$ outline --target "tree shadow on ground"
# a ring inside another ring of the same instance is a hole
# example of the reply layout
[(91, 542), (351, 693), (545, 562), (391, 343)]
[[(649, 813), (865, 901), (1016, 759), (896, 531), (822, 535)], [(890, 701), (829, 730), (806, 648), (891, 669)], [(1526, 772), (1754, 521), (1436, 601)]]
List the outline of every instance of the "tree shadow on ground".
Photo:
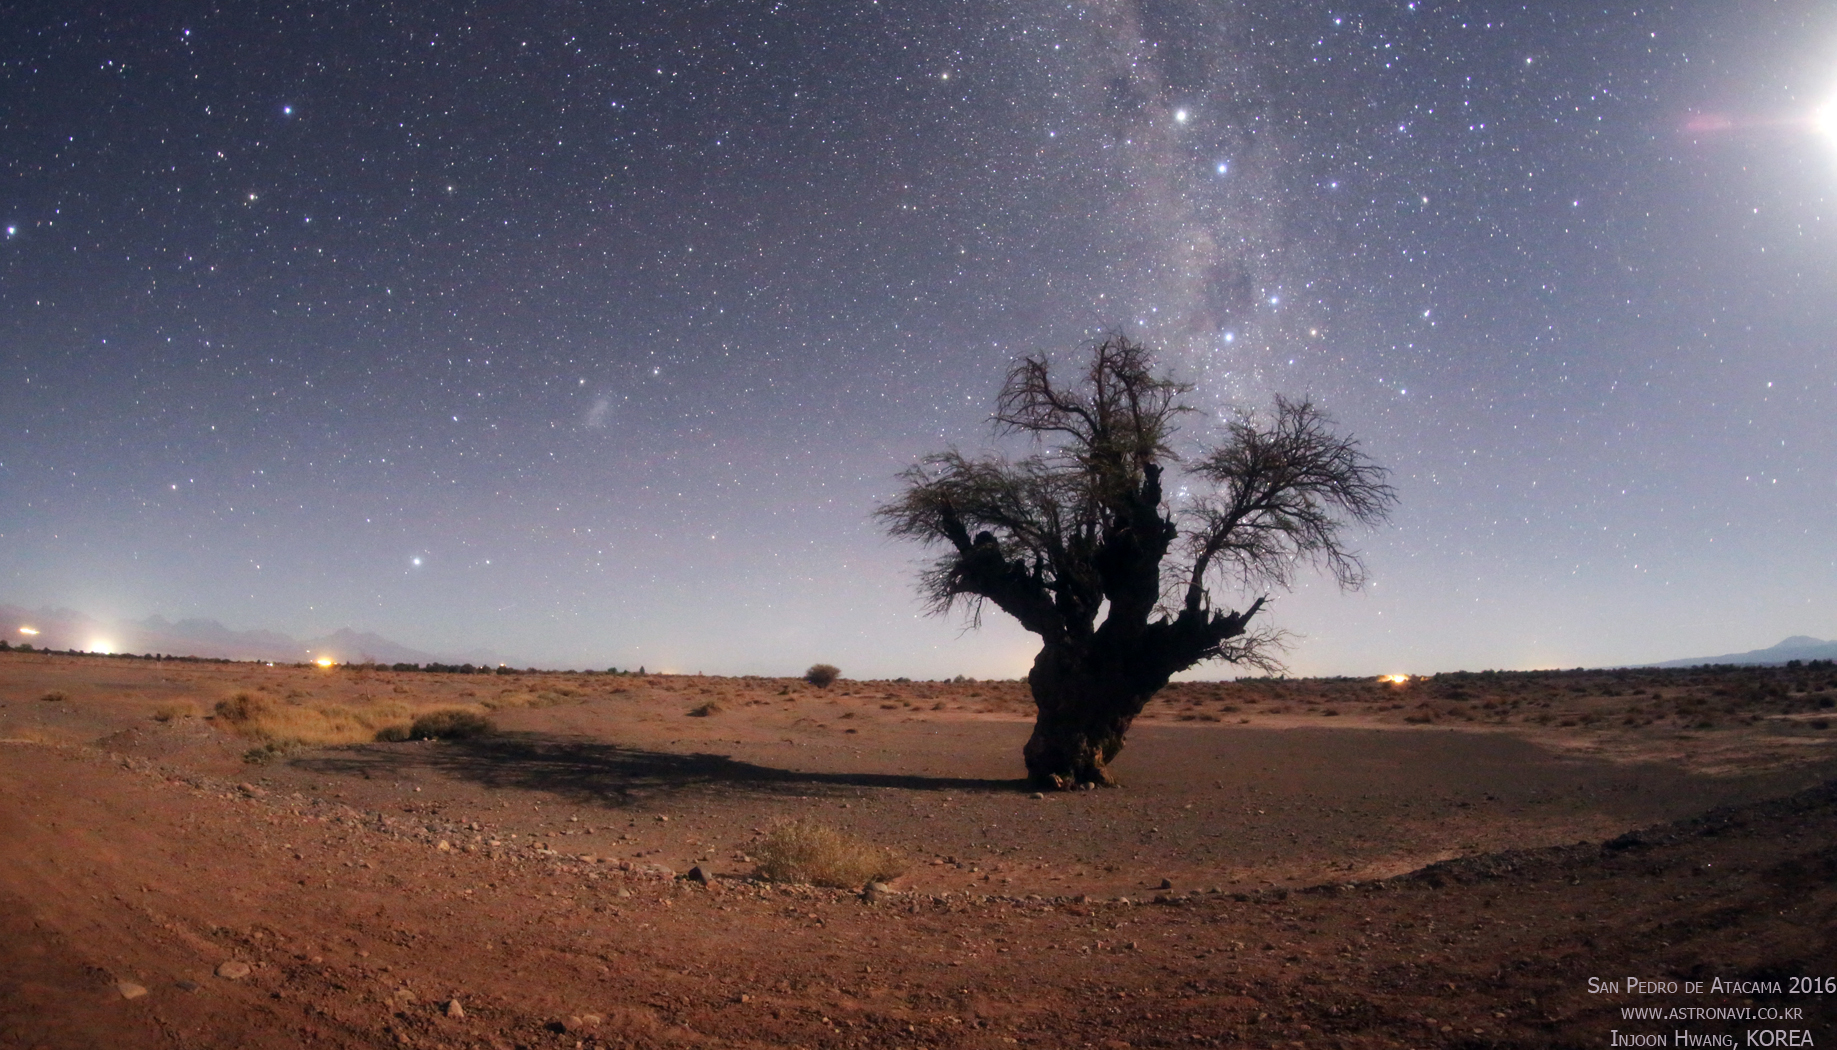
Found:
[(360, 745), (332, 753), (295, 759), (290, 766), (325, 775), (400, 777), (421, 771), (476, 783), (491, 789), (541, 791), (584, 803), (625, 807), (657, 797), (716, 790), (731, 796), (736, 790), (763, 797), (837, 793), (849, 788), (899, 789), (917, 791), (1008, 792), (1028, 789), (1028, 781), (880, 773), (809, 772), (759, 765), (716, 754), (662, 752), (596, 741), (517, 733), (434, 743)]

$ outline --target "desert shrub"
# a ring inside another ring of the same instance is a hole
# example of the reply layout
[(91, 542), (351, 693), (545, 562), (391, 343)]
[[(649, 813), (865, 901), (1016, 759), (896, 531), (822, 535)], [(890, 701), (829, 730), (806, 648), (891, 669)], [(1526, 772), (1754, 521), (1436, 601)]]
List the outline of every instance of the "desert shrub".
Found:
[(756, 876), (770, 881), (813, 884), (823, 886), (853, 888), (869, 882), (890, 880), (906, 870), (905, 860), (895, 851), (872, 845), (822, 823), (800, 819), (777, 826), (768, 833), (754, 852), (757, 859)]
[(245, 751), (242, 758), (245, 763), (256, 765), (264, 765), (285, 757), (294, 750), (294, 746), (289, 743), (270, 741), (265, 744)]
[(470, 710), (454, 708), (431, 711), (416, 718), (410, 727), (409, 731), (411, 739), (466, 739), (490, 734), (494, 727), (487, 717)]
[(263, 717), (272, 714), (272, 706), (262, 699), (243, 691), (228, 699), (220, 701), (215, 705), (215, 713), (218, 718), (233, 725), (242, 726), (260, 721)]
[(707, 717), (721, 712), (725, 710), (719, 702), (710, 700), (689, 710), (688, 715), (692, 717)]
[(281, 704), (244, 692), (219, 702), (215, 708), (217, 726), (245, 737), (292, 746), (354, 743), (375, 740), (379, 731), (390, 726), (407, 726), (413, 709), (401, 702), (387, 701), (352, 705), (330, 704), (319, 705)]
[(198, 706), (189, 700), (184, 702), (164, 704), (156, 708), (152, 716), (154, 720), (161, 722), (167, 722), (177, 718), (196, 717), (200, 712)]
[(840, 676), (840, 669), (830, 664), (818, 663), (807, 669), (804, 675), (804, 680), (817, 688), (826, 688), (835, 682)]
[(397, 723), (384, 726), (375, 732), (374, 740), (378, 742), (402, 742), (411, 739), (411, 730), (409, 725)]
[(67, 694), (61, 691), (52, 690), (46, 693), (40, 699), (46, 702), (62, 702), (68, 699)]

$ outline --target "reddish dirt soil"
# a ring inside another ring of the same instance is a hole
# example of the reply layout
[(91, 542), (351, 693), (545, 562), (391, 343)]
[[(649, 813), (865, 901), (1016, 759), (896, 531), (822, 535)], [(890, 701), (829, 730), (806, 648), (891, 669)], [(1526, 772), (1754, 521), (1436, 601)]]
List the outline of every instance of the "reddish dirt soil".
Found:
[[(1827, 716), (1837, 675), (1829, 669), (1442, 676), (1397, 687), (1368, 681), (1191, 683), (1171, 688), (1138, 723), (1116, 768), (1124, 789), (1038, 795), (1016, 778), (1028, 723), (1021, 684), (840, 682), (824, 692), (790, 680), (588, 675), (453, 675), (0, 654), (0, 1047), (630, 1047), (1609, 1046), (1612, 1033), (1717, 1036), (1837, 1041), (1837, 984), (1793, 992), (1793, 978), (1837, 979), (1837, 760)], [(237, 693), (299, 708), (390, 701), (488, 706), (501, 732), (478, 740), (265, 747), (252, 726), (206, 715)], [(910, 868), (884, 895), (752, 881), (750, 856), (764, 830), (791, 818), (815, 818), (906, 854)], [(1632, 1021), (1623, 1007), (1751, 1012), (1747, 1020), (1688, 1015)], [(1627, 977), (1679, 983), (1679, 991), (1628, 992)]]

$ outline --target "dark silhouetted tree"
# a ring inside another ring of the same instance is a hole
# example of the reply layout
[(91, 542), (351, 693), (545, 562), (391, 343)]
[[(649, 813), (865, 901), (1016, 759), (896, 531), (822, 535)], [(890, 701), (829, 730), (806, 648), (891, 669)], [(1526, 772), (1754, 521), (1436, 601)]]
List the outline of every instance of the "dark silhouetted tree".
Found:
[[(1063, 788), (1114, 782), (1108, 769), (1134, 719), (1173, 674), (1207, 660), (1223, 660), (1269, 671), (1279, 669), (1280, 633), (1250, 626), (1272, 589), (1287, 589), (1301, 568), (1318, 565), (1348, 589), (1364, 582), (1364, 567), (1343, 536), (1348, 526), (1381, 523), (1396, 500), (1383, 468), (1373, 463), (1311, 403), (1278, 398), (1268, 419), (1238, 418), (1183, 462), (1170, 445), (1189, 385), (1154, 373), (1150, 353), (1120, 334), (1094, 346), (1088, 366), (1070, 387), (1055, 383), (1043, 358), (1025, 358), (1009, 373), (992, 420), (998, 434), (1031, 436), (1039, 445), (1027, 458), (968, 458), (954, 449), (928, 457), (902, 473), (903, 492), (875, 513), (890, 534), (945, 548), (921, 579), (921, 590), (936, 614), (964, 605), (976, 624), (986, 601), (1012, 616), (1044, 642), (1028, 677), (1038, 717), (1022, 756), (1034, 782)], [(1265, 592), (1240, 612), (1217, 607), (1213, 587)], [(1164, 492), (1164, 473), (1176, 463), (1185, 477), (1177, 501)]]

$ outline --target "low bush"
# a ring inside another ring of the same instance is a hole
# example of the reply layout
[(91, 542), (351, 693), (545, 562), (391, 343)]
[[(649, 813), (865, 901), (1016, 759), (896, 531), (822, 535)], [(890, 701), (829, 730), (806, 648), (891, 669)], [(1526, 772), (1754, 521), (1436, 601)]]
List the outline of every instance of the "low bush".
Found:
[(331, 704), (308, 706), (276, 703), (244, 691), (217, 703), (214, 711), (217, 727), (257, 740), (294, 746), (355, 743), (375, 740), (380, 730), (408, 724), (413, 709), (399, 702), (376, 702), (357, 705)]
[(454, 708), (431, 711), (416, 718), (409, 728), (409, 738), (414, 739), (466, 739), (487, 735), (494, 731), (494, 726), (487, 717), (470, 710)]
[(236, 694), (232, 697), (218, 702), (215, 706), (215, 714), (218, 719), (238, 727), (256, 723), (273, 713), (273, 708), (266, 700), (245, 692)]
[(833, 665), (818, 663), (807, 669), (804, 675), (804, 681), (820, 689), (829, 687), (840, 677), (840, 669)]
[(54, 690), (46, 693), (40, 699), (46, 702), (62, 702), (68, 699), (67, 694), (61, 691)]
[(725, 709), (717, 701), (708, 701), (688, 711), (688, 715), (692, 717), (707, 717), (721, 712)]
[(869, 882), (888, 881), (906, 871), (906, 862), (896, 851), (866, 843), (832, 827), (815, 821), (799, 820), (777, 826), (768, 833), (753, 852), (757, 859), (756, 876), (770, 881), (813, 884), (832, 887), (857, 888)]

